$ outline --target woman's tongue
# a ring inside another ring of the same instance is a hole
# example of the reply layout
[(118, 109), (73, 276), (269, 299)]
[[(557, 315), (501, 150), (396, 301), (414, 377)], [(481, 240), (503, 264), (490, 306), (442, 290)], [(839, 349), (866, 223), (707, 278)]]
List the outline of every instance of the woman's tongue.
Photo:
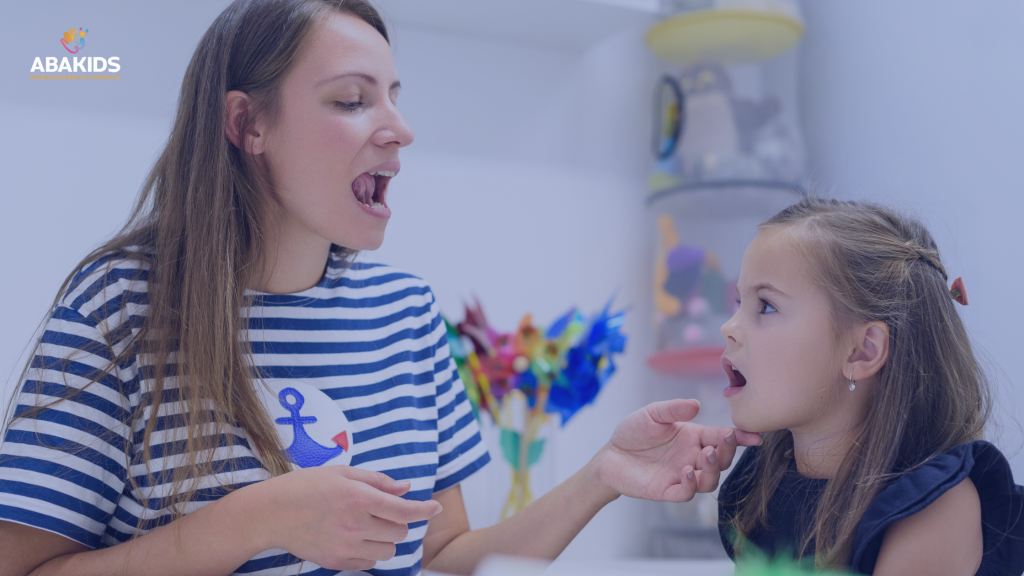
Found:
[(375, 178), (368, 173), (362, 173), (352, 182), (352, 190), (357, 200), (365, 205), (369, 206), (373, 204), (373, 196), (375, 189)]

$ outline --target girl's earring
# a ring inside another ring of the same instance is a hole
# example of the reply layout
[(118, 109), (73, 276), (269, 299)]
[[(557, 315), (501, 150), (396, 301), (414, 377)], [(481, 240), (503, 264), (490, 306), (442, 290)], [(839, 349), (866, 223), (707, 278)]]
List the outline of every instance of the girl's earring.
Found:
[(855, 390), (856, 386), (856, 385), (852, 377), (853, 377), (853, 369), (851, 369), (851, 373), (850, 380), (849, 389), (851, 392)]

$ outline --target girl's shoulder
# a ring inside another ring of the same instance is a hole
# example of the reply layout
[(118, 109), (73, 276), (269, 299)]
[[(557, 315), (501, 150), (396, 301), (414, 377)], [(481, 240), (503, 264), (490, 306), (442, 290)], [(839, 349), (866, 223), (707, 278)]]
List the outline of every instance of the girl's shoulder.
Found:
[(1015, 484), (1009, 463), (999, 450), (989, 442), (979, 440), (958, 446), (934, 457), (910, 471), (899, 476), (881, 491), (865, 512), (859, 524), (854, 542), (850, 566), (859, 573), (872, 574), (887, 529), (896, 522), (923, 510), (969, 477), (977, 489), (981, 504), (984, 556), (979, 574), (1021, 574), (1024, 570), (1024, 487)]
[(743, 452), (720, 485), (717, 496), (719, 507), (719, 536), (725, 550), (731, 559), (736, 555), (733, 544), (735, 536), (732, 532), (732, 522), (738, 511), (739, 503), (745, 500), (751, 489), (753, 476), (761, 450), (760, 446), (745, 447)]

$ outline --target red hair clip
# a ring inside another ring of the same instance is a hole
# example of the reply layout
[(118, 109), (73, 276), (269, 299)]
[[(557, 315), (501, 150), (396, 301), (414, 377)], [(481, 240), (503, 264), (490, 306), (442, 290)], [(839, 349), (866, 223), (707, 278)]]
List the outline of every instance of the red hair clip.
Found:
[(964, 306), (968, 305), (968, 298), (966, 288), (964, 283), (962, 277), (957, 277), (953, 282), (950, 291), (952, 298), (957, 302)]

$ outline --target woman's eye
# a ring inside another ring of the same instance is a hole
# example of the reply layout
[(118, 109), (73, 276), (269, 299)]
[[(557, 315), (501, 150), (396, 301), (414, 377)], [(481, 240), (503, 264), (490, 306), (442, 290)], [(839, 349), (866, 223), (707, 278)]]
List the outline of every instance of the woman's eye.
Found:
[(761, 299), (760, 302), (761, 303), (760, 312), (762, 314), (766, 314), (776, 312), (776, 308), (772, 304), (765, 300)]
[(357, 101), (355, 102), (335, 102), (335, 107), (350, 111), (354, 111), (363, 105), (363, 101)]

